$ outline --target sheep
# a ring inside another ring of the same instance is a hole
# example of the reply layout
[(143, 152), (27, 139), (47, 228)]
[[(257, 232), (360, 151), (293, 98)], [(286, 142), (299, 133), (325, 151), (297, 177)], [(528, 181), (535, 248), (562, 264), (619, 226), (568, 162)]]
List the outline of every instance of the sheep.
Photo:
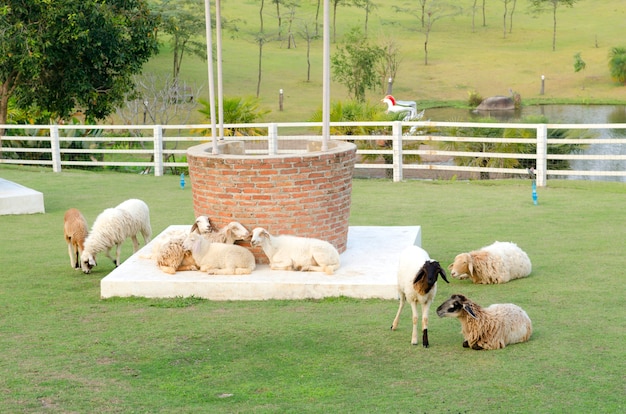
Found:
[(333, 245), (326, 241), (318, 239), (287, 235), (272, 236), (265, 228), (259, 227), (252, 230), (251, 246), (260, 246), (269, 260), (271, 270), (319, 271), (331, 276), (340, 266), (340, 259), (338, 251)]
[[(120, 264), (121, 245), (129, 236), (132, 240), (135, 253), (138, 249), (137, 233), (141, 233), (145, 244), (149, 243), (152, 233), (149, 215), (149, 209), (146, 203), (137, 199), (130, 199), (123, 202), (114, 208), (108, 208), (99, 214), (94, 223), (91, 231), (85, 242), (84, 249), (81, 255), (81, 266), (84, 273), (90, 273), (92, 268), (97, 264), (95, 258), (98, 252), (104, 252), (114, 263), (116, 267)], [(116, 245), (116, 259), (111, 258), (110, 249)]]
[(419, 246), (411, 245), (406, 248), (401, 252), (398, 269), (398, 291), (400, 299), (398, 310), (392, 324), (391, 329), (395, 331), (398, 325), (400, 315), (407, 300), (410, 303), (412, 311), (412, 334), (411, 345), (418, 345), (417, 332), (417, 322), (418, 318), (417, 303), (421, 303), (422, 317), (422, 343), (425, 348), (429, 347), (428, 332), (427, 328), (429, 308), (433, 301), (437, 291), (437, 280), (439, 274), (447, 284), (448, 282), (445, 271), (441, 267), (439, 262), (431, 260), (427, 252)]
[(71, 267), (75, 269), (80, 269), (80, 257), (84, 248), (84, 242), (88, 235), (88, 224), (82, 213), (77, 208), (70, 208), (65, 212), (64, 219), (64, 237), (67, 244)]
[(463, 347), (479, 350), (483, 349), (488, 350), (503, 348), (507, 345), (528, 341), (532, 333), (532, 324), (530, 318), (524, 310), (515, 304), (493, 304), (488, 307), (484, 308), (460, 294), (454, 294), (437, 308), (437, 314), (441, 317), (456, 317), (460, 321), (464, 338)]
[(455, 278), (461, 279), (471, 278), (474, 284), (486, 284), (505, 283), (511, 280), (528, 276), (531, 272), (532, 268), (531, 262), (527, 254), (513, 242), (496, 242), (490, 245), (468, 253), (461, 253), (456, 256), (453, 263), (449, 265), (450, 275)]
[(238, 222), (231, 222), (216, 232), (207, 216), (199, 216), (195, 221), (189, 232), (183, 231), (174, 231), (164, 236), (166, 237), (153, 247), (153, 256), (156, 260), (158, 266), (164, 273), (173, 274), (178, 271), (199, 270), (190, 251), (184, 249), (183, 244), (189, 233), (199, 233), (209, 241), (229, 244), (233, 244), (237, 241), (247, 239), (250, 235), (249, 231), (242, 225)]
[(228, 275), (239, 275), (250, 274), (254, 269), (256, 265), (254, 256), (247, 248), (234, 244), (211, 242), (201, 235), (196, 233), (190, 233), (185, 240), (183, 244), (184, 249), (191, 251), (194, 260), (200, 268), (200, 270), (209, 274)]

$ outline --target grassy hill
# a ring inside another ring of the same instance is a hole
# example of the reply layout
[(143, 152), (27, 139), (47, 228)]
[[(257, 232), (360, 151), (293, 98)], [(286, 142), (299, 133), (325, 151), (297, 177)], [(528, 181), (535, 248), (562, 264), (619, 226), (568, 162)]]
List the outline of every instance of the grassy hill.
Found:
[[(434, 20), (428, 43), (428, 65), (424, 64), (424, 35), (418, 18), (409, 13), (397, 13), (393, 7), (417, 7), (416, 1), (410, 4), (402, 0), (375, 1), (377, 6), (369, 17), (368, 34), (372, 43), (391, 38), (400, 50), (401, 62), (393, 91), (396, 98), (415, 100), (423, 107), (466, 104), (470, 90), (484, 96), (508, 94), (510, 89), (521, 93), (523, 103), (626, 103), (626, 86), (615, 83), (610, 77), (608, 67), (608, 52), (613, 47), (626, 45), (623, 35), (626, 10), (623, 0), (579, 1), (571, 8), (560, 6), (557, 12), (556, 50), (552, 51), (553, 17), (551, 11), (537, 15), (530, 13), (529, 1), (518, 1), (513, 17), (512, 32), (503, 33), (503, 2), (487, 2), (485, 27), (479, 10), (473, 30), (471, 8), (474, 0), (457, 0), (453, 2), (463, 8), (463, 13)], [(294, 29), (297, 48), (288, 48), (285, 35), (278, 39), (275, 5), (266, 4), (264, 11), (265, 34), (272, 40), (264, 44), (260, 96), (264, 108), (272, 110), (265, 120), (281, 122), (308, 120), (314, 110), (321, 106), (322, 92), (322, 39), (315, 40), (311, 46), (311, 80), (307, 82), (307, 43), (299, 34), (303, 21), (314, 22), (317, 0), (302, 0), (295, 10)], [(229, 96), (254, 96), (256, 92), (259, 51), (254, 39), (259, 30), (259, 2), (248, 0), (231, 0), (222, 3), (222, 15), (229, 20), (238, 19), (238, 33), (223, 32), (224, 95)], [(341, 46), (342, 36), (355, 26), (364, 27), (365, 12), (360, 8), (339, 6), (336, 17), (337, 43), (330, 47)], [(203, 94), (208, 97), (206, 62), (188, 55), (183, 60), (181, 80), (204, 86)], [(145, 73), (170, 73), (172, 55), (165, 44), (161, 53), (146, 64)], [(344, 87), (333, 80), (331, 88), (331, 100), (344, 100), (348, 98)], [(577, 74), (574, 70), (574, 56), (579, 52), (587, 68)], [(368, 100), (377, 103), (385, 92), (381, 90), (368, 93)], [(280, 112), (278, 105), (279, 88), (285, 90), (284, 111)], [(545, 93), (540, 95), (541, 75), (545, 75)], [(283, 7), (282, 14), (285, 22), (288, 10)]]

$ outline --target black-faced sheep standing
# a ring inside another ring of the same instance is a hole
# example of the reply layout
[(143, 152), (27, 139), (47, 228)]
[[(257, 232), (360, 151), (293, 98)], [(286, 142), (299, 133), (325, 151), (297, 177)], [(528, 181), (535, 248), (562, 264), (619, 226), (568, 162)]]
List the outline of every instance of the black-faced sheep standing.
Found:
[(495, 242), (493, 244), (471, 252), (458, 254), (455, 258), (454, 262), (449, 267), (450, 273), (452, 277), (460, 279), (465, 279), (469, 277), (475, 284), (490, 284), (505, 283), (513, 279), (525, 277), (531, 273), (532, 267), (531, 262), (527, 254), (513, 242)]
[[(120, 263), (121, 245), (128, 238), (132, 238), (134, 252), (137, 252), (139, 245), (137, 238), (138, 233), (142, 234), (145, 244), (149, 243), (152, 233), (149, 215), (149, 209), (146, 203), (137, 199), (130, 199), (123, 202), (114, 208), (108, 208), (98, 215), (94, 223), (91, 231), (85, 242), (84, 250), (81, 256), (81, 266), (84, 273), (90, 273), (91, 269), (97, 264), (95, 258), (98, 253), (104, 252), (118, 267)], [(116, 259), (111, 258), (110, 249), (116, 245)]]
[(329, 275), (333, 274), (340, 266), (340, 257), (336, 248), (330, 243), (324, 240), (290, 235), (281, 235), (273, 236), (264, 228), (258, 227), (252, 230), (251, 246), (260, 246), (269, 260), (271, 270), (280, 270), (311, 271), (323, 272)]
[(399, 307), (391, 327), (392, 330), (396, 330), (403, 307), (406, 301), (410, 303), (412, 311), (412, 337), (411, 342), (414, 346), (418, 344), (417, 331), (417, 324), (418, 318), (417, 303), (421, 303), (422, 319), (422, 342), (424, 347), (429, 347), (428, 332), (428, 313), (437, 291), (437, 281), (439, 274), (448, 283), (445, 272), (437, 261), (431, 260), (427, 252), (423, 249), (413, 245), (408, 247), (401, 252), (398, 269), (398, 291), (400, 299)]
[(88, 225), (86, 220), (82, 213), (77, 208), (71, 208), (66, 211), (64, 215), (64, 237), (68, 247), (68, 252), (70, 259), (70, 264), (72, 268), (79, 269), (80, 258), (84, 249), (84, 244), (88, 234)]
[(488, 307), (484, 308), (460, 294), (454, 294), (437, 308), (437, 314), (441, 317), (454, 317), (460, 320), (464, 339), (463, 346), (478, 350), (490, 350), (503, 348), (507, 345), (528, 341), (532, 333), (532, 323), (526, 312), (516, 304), (493, 304)]

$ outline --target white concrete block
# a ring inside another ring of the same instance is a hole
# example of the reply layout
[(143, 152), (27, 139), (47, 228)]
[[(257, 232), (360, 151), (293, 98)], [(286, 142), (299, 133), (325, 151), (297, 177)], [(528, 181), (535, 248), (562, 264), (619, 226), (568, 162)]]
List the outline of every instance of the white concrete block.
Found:
[[(210, 275), (197, 271), (178, 272), (173, 276), (159, 270), (154, 260), (143, 258), (150, 255), (152, 242), (141, 249), (101, 280), (101, 298), (135, 296), (153, 298), (187, 297), (192, 296), (213, 300), (316, 299), (343, 296), (357, 298), (397, 299), (397, 268), (399, 252), (405, 247), (412, 244), (421, 245), (421, 226), (358, 226), (349, 228), (346, 252), (341, 254), (341, 266), (332, 276), (319, 272), (271, 271), (268, 265), (260, 265), (249, 275)], [(156, 240), (169, 230), (177, 228), (190, 228), (190, 226), (171, 226), (154, 239)]]
[(34, 214), (35, 213), (45, 213), (43, 193), (39, 192), (10, 181), (0, 178), (0, 215)]

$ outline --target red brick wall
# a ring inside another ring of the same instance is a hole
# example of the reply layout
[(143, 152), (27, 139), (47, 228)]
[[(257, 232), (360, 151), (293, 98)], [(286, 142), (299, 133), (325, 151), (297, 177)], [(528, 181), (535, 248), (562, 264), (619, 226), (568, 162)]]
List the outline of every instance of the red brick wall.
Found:
[[(323, 239), (334, 245), (341, 254), (346, 248), (351, 200), (352, 177), (356, 156), (356, 148), (353, 144), (331, 142), (330, 149), (324, 152), (317, 151), (298, 154), (266, 156), (211, 154), (212, 144), (204, 144), (190, 148), (187, 152), (195, 215), (207, 215), (216, 227), (220, 228), (232, 221), (238, 221), (251, 231), (254, 227), (264, 227), (273, 235), (288, 234)], [(268, 263), (267, 258), (259, 248), (252, 248), (258, 263)]]

